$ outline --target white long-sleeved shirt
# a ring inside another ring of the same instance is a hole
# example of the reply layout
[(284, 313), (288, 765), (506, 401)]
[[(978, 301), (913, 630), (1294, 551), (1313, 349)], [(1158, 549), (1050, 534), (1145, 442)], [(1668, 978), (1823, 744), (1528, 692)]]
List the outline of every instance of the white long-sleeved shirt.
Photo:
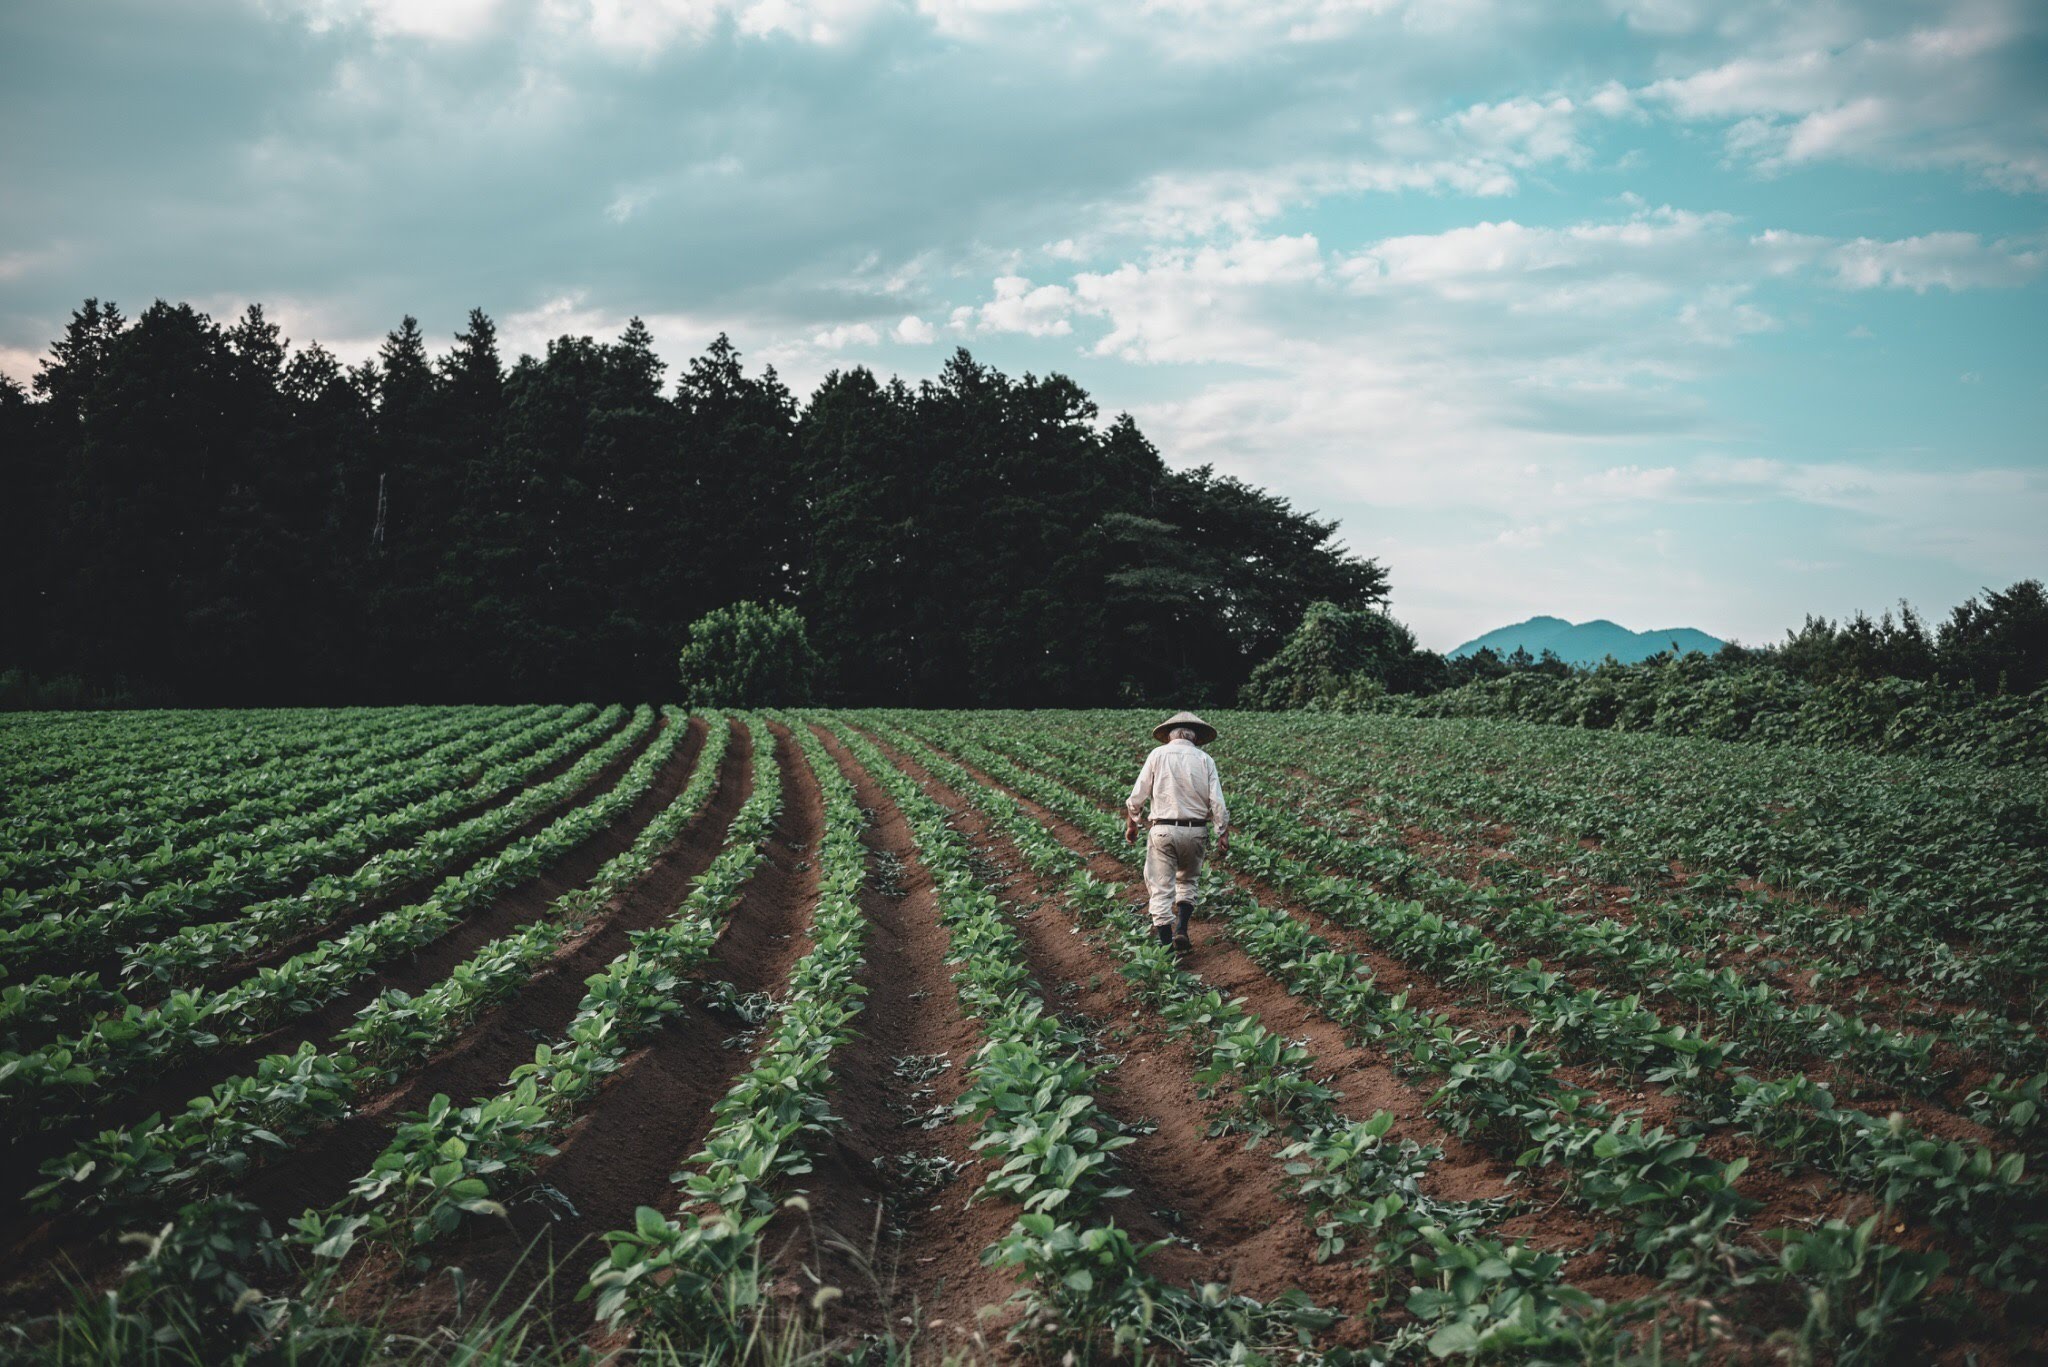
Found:
[(1143, 816), (1146, 802), (1150, 801), (1152, 819), (1209, 820), (1219, 836), (1228, 828), (1228, 812), (1220, 785), (1220, 777), (1214, 759), (1190, 740), (1175, 740), (1155, 748), (1148, 755), (1126, 802), (1127, 811), (1134, 817)]

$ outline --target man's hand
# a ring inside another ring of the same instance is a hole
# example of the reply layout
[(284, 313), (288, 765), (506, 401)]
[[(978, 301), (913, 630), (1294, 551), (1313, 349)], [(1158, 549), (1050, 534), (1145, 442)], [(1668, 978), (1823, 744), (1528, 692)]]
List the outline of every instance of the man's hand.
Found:
[(1216, 854), (1219, 859), (1227, 855), (1230, 842), (1230, 832), (1226, 829), (1217, 836)]
[(1126, 844), (1135, 843), (1139, 829), (1138, 818), (1127, 813), (1124, 834)]

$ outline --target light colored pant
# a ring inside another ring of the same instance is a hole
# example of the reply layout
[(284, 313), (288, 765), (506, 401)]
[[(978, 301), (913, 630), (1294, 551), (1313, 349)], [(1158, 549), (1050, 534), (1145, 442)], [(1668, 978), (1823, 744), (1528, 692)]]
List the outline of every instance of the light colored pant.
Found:
[(1167, 925), (1174, 921), (1175, 901), (1196, 902), (1198, 878), (1208, 839), (1208, 827), (1153, 825), (1148, 830), (1144, 876), (1149, 895), (1149, 918), (1154, 926)]

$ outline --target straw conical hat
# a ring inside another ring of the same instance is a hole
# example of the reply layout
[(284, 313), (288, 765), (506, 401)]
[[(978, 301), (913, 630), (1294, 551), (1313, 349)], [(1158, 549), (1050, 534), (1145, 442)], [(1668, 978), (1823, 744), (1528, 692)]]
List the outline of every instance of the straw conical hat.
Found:
[(1185, 727), (1196, 732), (1196, 744), (1205, 746), (1216, 739), (1218, 733), (1215, 727), (1190, 712), (1183, 711), (1174, 715), (1154, 728), (1153, 733), (1156, 740), (1165, 743), (1173, 729)]

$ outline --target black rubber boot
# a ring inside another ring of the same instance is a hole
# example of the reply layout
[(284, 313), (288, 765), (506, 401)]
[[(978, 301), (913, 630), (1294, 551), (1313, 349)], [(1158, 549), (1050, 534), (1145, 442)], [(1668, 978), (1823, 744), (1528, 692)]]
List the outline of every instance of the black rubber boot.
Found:
[(1160, 924), (1153, 927), (1157, 940), (1162, 946), (1171, 947), (1174, 941), (1172, 924)]
[(1189, 926), (1194, 907), (1192, 902), (1182, 901), (1175, 904), (1176, 919), (1173, 927), (1172, 944), (1178, 950), (1184, 952), (1191, 948), (1191, 939), (1189, 935)]

